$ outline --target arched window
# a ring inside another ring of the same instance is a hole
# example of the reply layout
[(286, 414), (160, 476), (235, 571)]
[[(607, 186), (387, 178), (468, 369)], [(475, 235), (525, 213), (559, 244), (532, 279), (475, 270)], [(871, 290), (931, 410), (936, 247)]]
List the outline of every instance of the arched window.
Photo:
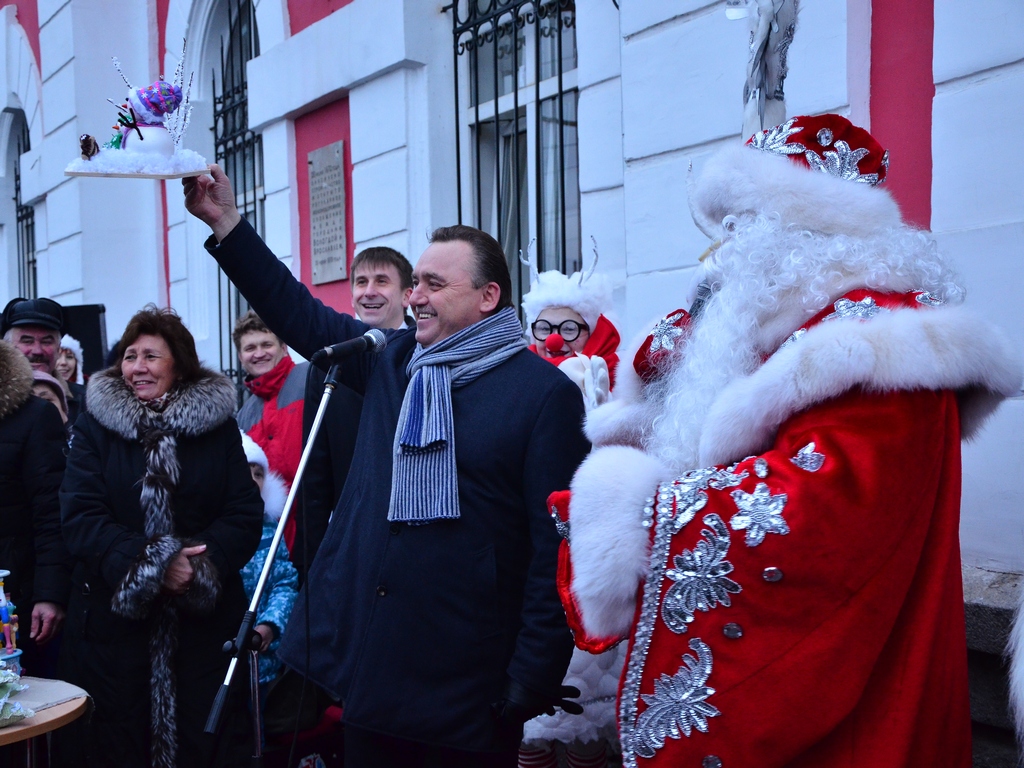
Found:
[(36, 298), (38, 294), (37, 267), (36, 262), (34, 206), (24, 204), (22, 199), (20, 171), (20, 156), (31, 149), (29, 127), (23, 111), (19, 110), (4, 110), (4, 122), (10, 121), (9, 129), (7, 166), (13, 179), (16, 229), (17, 237), (18, 295), (28, 298)]
[[(262, 237), (263, 231), (264, 180), (261, 136), (248, 128), (246, 62), (259, 55), (259, 43), (254, 4), (249, 0), (228, 0), (228, 33), (226, 39), (221, 36), (220, 72), (213, 75), (215, 157), (229, 178), (236, 193), (236, 201), (239, 211)], [(240, 387), (244, 373), (236, 368), (237, 358), (231, 337), (235, 322), (248, 308), (248, 304), (222, 272), (218, 269), (218, 313), (220, 329), (220, 363), (223, 371), (234, 378)]]

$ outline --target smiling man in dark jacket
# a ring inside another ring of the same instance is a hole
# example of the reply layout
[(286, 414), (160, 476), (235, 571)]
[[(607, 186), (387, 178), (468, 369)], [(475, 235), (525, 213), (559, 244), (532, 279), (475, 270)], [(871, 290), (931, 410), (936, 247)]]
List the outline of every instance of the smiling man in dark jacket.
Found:
[[(564, 375), (527, 350), (511, 302), (511, 281), (501, 246), (480, 230), (459, 226), (438, 229), (416, 265), (411, 305), (418, 328), (391, 332), (385, 351), (344, 362), (341, 382), (364, 394), (363, 414), (350, 474), (309, 577), (310, 677), (344, 702), (346, 766), (514, 766), (524, 721), (560, 703), (561, 683), (573, 645), (555, 587), (558, 535), (545, 503), (549, 492), (564, 487), (589, 448), (580, 430), (584, 409), (579, 390)], [(326, 344), (358, 337), (369, 327), (314, 300), (239, 216), (228, 179), (215, 165), (211, 176), (185, 180), (186, 207), (214, 230), (206, 247), (277, 336), (307, 357)], [(288, 665), (304, 669), (307, 620), (300, 595), (281, 652)]]

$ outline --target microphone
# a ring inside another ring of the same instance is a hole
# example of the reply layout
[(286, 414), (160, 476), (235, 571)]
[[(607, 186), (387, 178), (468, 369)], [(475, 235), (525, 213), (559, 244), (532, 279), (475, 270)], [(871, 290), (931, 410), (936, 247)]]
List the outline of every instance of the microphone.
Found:
[(336, 362), (347, 357), (365, 352), (379, 353), (387, 346), (387, 338), (384, 332), (378, 329), (371, 329), (359, 337), (320, 349), (311, 357), (311, 362), (315, 364), (326, 360)]

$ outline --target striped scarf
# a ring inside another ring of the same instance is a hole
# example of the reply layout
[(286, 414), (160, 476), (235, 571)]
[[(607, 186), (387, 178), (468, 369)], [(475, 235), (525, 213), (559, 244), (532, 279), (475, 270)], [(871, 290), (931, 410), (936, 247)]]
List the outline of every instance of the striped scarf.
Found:
[(439, 519), (458, 519), (460, 515), (451, 394), (453, 388), (464, 386), (502, 363), (525, 347), (521, 326), (513, 309), (508, 307), (426, 348), (418, 345), (406, 370), (411, 377), (403, 400), (393, 447), (393, 477), (388, 516), (389, 521), (424, 523)]

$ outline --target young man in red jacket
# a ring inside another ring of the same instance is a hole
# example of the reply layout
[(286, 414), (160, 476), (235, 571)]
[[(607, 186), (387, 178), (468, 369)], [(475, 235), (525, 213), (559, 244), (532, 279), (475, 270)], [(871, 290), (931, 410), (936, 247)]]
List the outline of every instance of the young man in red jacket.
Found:
[[(263, 322), (253, 311), (249, 311), (236, 322), (233, 338), (242, 368), (246, 372), (245, 385), (251, 394), (238, 412), (237, 419), (240, 428), (254, 440), (265, 452), (271, 469), (281, 475), (289, 487), (293, 481), (302, 452), (303, 401), (308, 363), (296, 365), (289, 355), (287, 347)], [(285, 529), (285, 542), (292, 549), (295, 532), (295, 517), (290, 517)]]

